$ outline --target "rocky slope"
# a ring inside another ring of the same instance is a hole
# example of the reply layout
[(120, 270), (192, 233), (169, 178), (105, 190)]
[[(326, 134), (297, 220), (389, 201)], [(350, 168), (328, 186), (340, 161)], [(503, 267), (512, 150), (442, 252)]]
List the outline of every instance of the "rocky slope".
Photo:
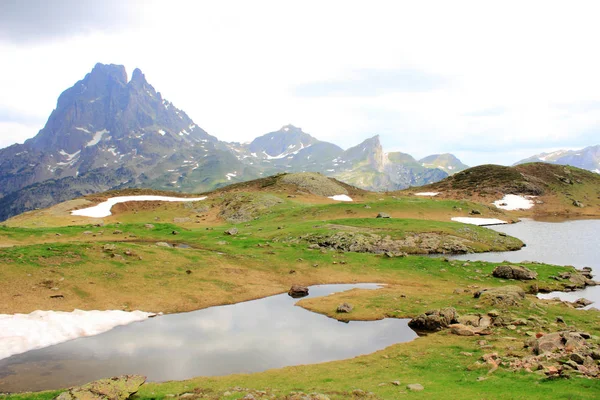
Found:
[(447, 176), (448, 167), (441, 163), (426, 165), (414, 161), (409, 155), (407, 161), (395, 153), (385, 154), (377, 135), (345, 151), (337, 145), (319, 140), (291, 125), (259, 137), (247, 144), (222, 142), (202, 129), (183, 111), (177, 108), (150, 85), (139, 69), (134, 70), (130, 81), (123, 66), (97, 64), (89, 74), (62, 93), (44, 128), (33, 139), (0, 150), (0, 220), (31, 209), (45, 207), (77, 196), (118, 188), (137, 187), (188, 192), (202, 192), (234, 183), (285, 172), (320, 172), (368, 190), (395, 190), (437, 181)]
[(437, 198), (467, 199), (491, 205), (493, 201), (501, 199), (508, 194), (526, 196), (536, 204), (528, 213), (535, 216), (561, 215), (576, 216), (595, 216), (600, 215), (600, 175), (580, 168), (542, 163), (530, 163), (511, 167), (492, 165), (484, 165), (470, 168), (440, 181), (407, 192), (438, 192)]
[(590, 146), (580, 150), (560, 150), (549, 153), (541, 153), (515, 163), (517, 165), (532, 162), (542, 162), (554, 164), (575, 166), (576, 167), (589, 170), (600, 174), (600, 145), (593, 146)]

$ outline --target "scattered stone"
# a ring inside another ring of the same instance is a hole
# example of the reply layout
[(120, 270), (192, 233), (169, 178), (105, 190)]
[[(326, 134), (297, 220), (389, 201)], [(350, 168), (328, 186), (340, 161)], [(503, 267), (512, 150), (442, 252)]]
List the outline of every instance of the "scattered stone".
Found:
[(123, 234), (123, 231), (119, 230), (115, 230), (114, 232), (113, 230), (113, 234), (117, 235), (122, 234)]
[(124, 375), (122, 376), (98, 380), (79, 387), (72, 387), (55, 398), (57, 400), (125, 400), (138, 391), (141, 385), (145, 383), (147, 377), (136, 375)]
[(173, 235), (177, 235), (180, 233), (178, 231), (174, 230), (170, 233)]
[(470, 211), (470, 214), (473, 215), (481, 215), (481, 212), (478, 210), (473, 209), (473, 210)]
[(152, 224), (146, 224), (143, 226), (147, 229), (153, 229), (156, 227)]
[(419, 331), (437, 331), (448, 328), (452, 324), (458, 322), (458, 315), (455, 309), (451, 307), (441, 309), (428, 311), (412, 319), (408, 324), (412, 329)]
[(155, 245), (159, 247), (165, 247), (169, 248), (172, 246), (168, 243), (164, 242), (157, 242)]
[(224, 231), (225, 236), (226, 235), (230, 235), (233, 236), (238, 234), (238, 229), (234, 227)]
[(416, 383), (418, 384), (410, 384), (406, 386), (407, 389), (411, 391), (420, 391), (424, 390), (424, 387), (420, 384)]
[(117, 247), (113, 244), (105, 244), (102, 249), (106, 252), (115, 251)]
[(392, 381), (391, 384), (396, 386), (400, 386), (401, 382), (396, 380), (397, 381)]
[(573, 200), (573, 206), (581, 208), (585, 207), (585, 205), (577, 200)]
[(493, 276), (500, 278), (506, 279), (527, 280), (532, 280), (537, 278), (538, 273), (527, 268), (522, 266), (512, 265), (499, 265), (492, 272)]
[(340, 313), (349, 313), (353, 310), (353, 306), (351, 304), (347, 303), (341, 303), (337, 308), (337, 312)]
[(188, 269), (189, 270), (184, 271), (187, 272), (185, 273), (189, 275), (193, 272), (192, 271)]
[(298, 298), (307, 296), (309, 294), (309, 290), (308, 287), (299, 285), (292, 285), (292, 286), (288, 292), (288, 295), (294, 298)]
[(390, 218), (392, 217), (388, 214), (384, 212), (379, 212), (381, 213), (378, 213), (376, 218)]

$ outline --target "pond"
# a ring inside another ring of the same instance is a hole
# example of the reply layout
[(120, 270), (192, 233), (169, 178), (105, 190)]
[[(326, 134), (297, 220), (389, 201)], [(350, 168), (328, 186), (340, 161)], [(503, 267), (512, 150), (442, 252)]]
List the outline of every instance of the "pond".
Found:
[[(120, 327), (100, 335), (82, 338), (45, 348), (31, 351), (0, 360), (0, 392), (32, 391), (62, 388), (120, 374), (142, 374), (152, 381), (181, 380), (199, 376), (209, 376), (257, 372), (274, 368), (344, 359), (374, 352), (396, 343), (411, 341), (418, 336), (408, 326), (408, 319), (386, 319), (378, 321), (344, 323), (293, 305), (299, 300), (284, 294), (231, 305), (214, 307), (187, 313), (166, 315)], [(374, 284), (313, 285), (307, 298), (322, 296), (355, 288), (376, 289), (381, 286)]]
[[(490, 253), (468, 254), (450, 257), (454, 259), (464, 260), (519, 263), (525, 261), (536, 261), (558, 265), (569, 265), (577, 268), (591, 267), (596, 281), (600, 279), (600, 220), (573, 220), (561, 222), (541, 222), (528, 219), (524, 219), (521, 223), (514, 224), (493, 226), (489, 228), (521, 239), (527, 246), (518, 251)], [(548, 298), (559, 297), (564, 300), (573, 301), (579, 298), (584, 297), (596, 303), (591, 306), (600, 307), (600, 286), (586, 288), (585, 290), (565, 293), (561, 292), (555, 292), (538, 295), (541, 298)]]

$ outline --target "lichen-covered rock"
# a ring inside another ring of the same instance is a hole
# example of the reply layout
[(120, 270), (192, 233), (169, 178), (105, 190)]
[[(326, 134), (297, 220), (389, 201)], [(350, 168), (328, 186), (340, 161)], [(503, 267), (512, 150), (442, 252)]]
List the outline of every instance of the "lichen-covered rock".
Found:
[(423, 314), (421, 314), (415, 318), (411, 319), (408, 324), (412, 329), (419, 331), (429, 331), (433, 332), (448, 328), (452, 324), (457, 323), (459, 317), (455, 309), (451, 307), (441, 309), (428, 311)]
[(124, 376), (115, 377), (107, 379), (103, 379), (86, 384), (82, 386), (70, 388), (55, 398), (57, 400), (125, 400), (138, 391), (141, 385), (145, 383), (146, 377), (138, 375), (122, 375)]
[(521, 288), (517, 286), (505, 286), (501, 287), (484, 289), (475, 293), (474, 298), (480, 298), (481, 300), (494, 306), (502, 306), (506, 307), (511, 306), (518, 306), (525, 298), (525, 291)]
[(522, 266), (510, 265), (499, 265), (493, 270), (492, 274), (496, 277), (505, 279), (528, 280), (532, 280), (537, 278), (538, 273), (527, 268)]

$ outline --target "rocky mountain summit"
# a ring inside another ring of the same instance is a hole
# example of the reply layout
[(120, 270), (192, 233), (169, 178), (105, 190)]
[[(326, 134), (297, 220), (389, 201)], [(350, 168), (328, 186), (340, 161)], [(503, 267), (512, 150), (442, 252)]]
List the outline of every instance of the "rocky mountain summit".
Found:
[(59, 96), (56, 108), (51, 114), (46, 124), (33, 139), (0, 150), (0, 220), (31, 209), (44, 207), (86, 194), (120, 188), (137, 187), (186, 192), (201, 192), (231, 184), (284, 172), (319, 172), (356, 186), (371, 190), (396, 190), (438, 181), (465, 166), (451, 155), (451, 162), (440, 161), (440, 156), (427, 157), (428, 162), (416, 161), (411, 156), (400, 153), (385, 153), (377, 135), (346, 151), (334, 144), (319, 140), (292, 125), (287, 125), (244, 144), (222, 142), (202, 129), (183, 111), (177, 108), (150, 85), (141, 70), (135, 68), (129, 81), (124, 66), (98, 64), (85, 77)]

